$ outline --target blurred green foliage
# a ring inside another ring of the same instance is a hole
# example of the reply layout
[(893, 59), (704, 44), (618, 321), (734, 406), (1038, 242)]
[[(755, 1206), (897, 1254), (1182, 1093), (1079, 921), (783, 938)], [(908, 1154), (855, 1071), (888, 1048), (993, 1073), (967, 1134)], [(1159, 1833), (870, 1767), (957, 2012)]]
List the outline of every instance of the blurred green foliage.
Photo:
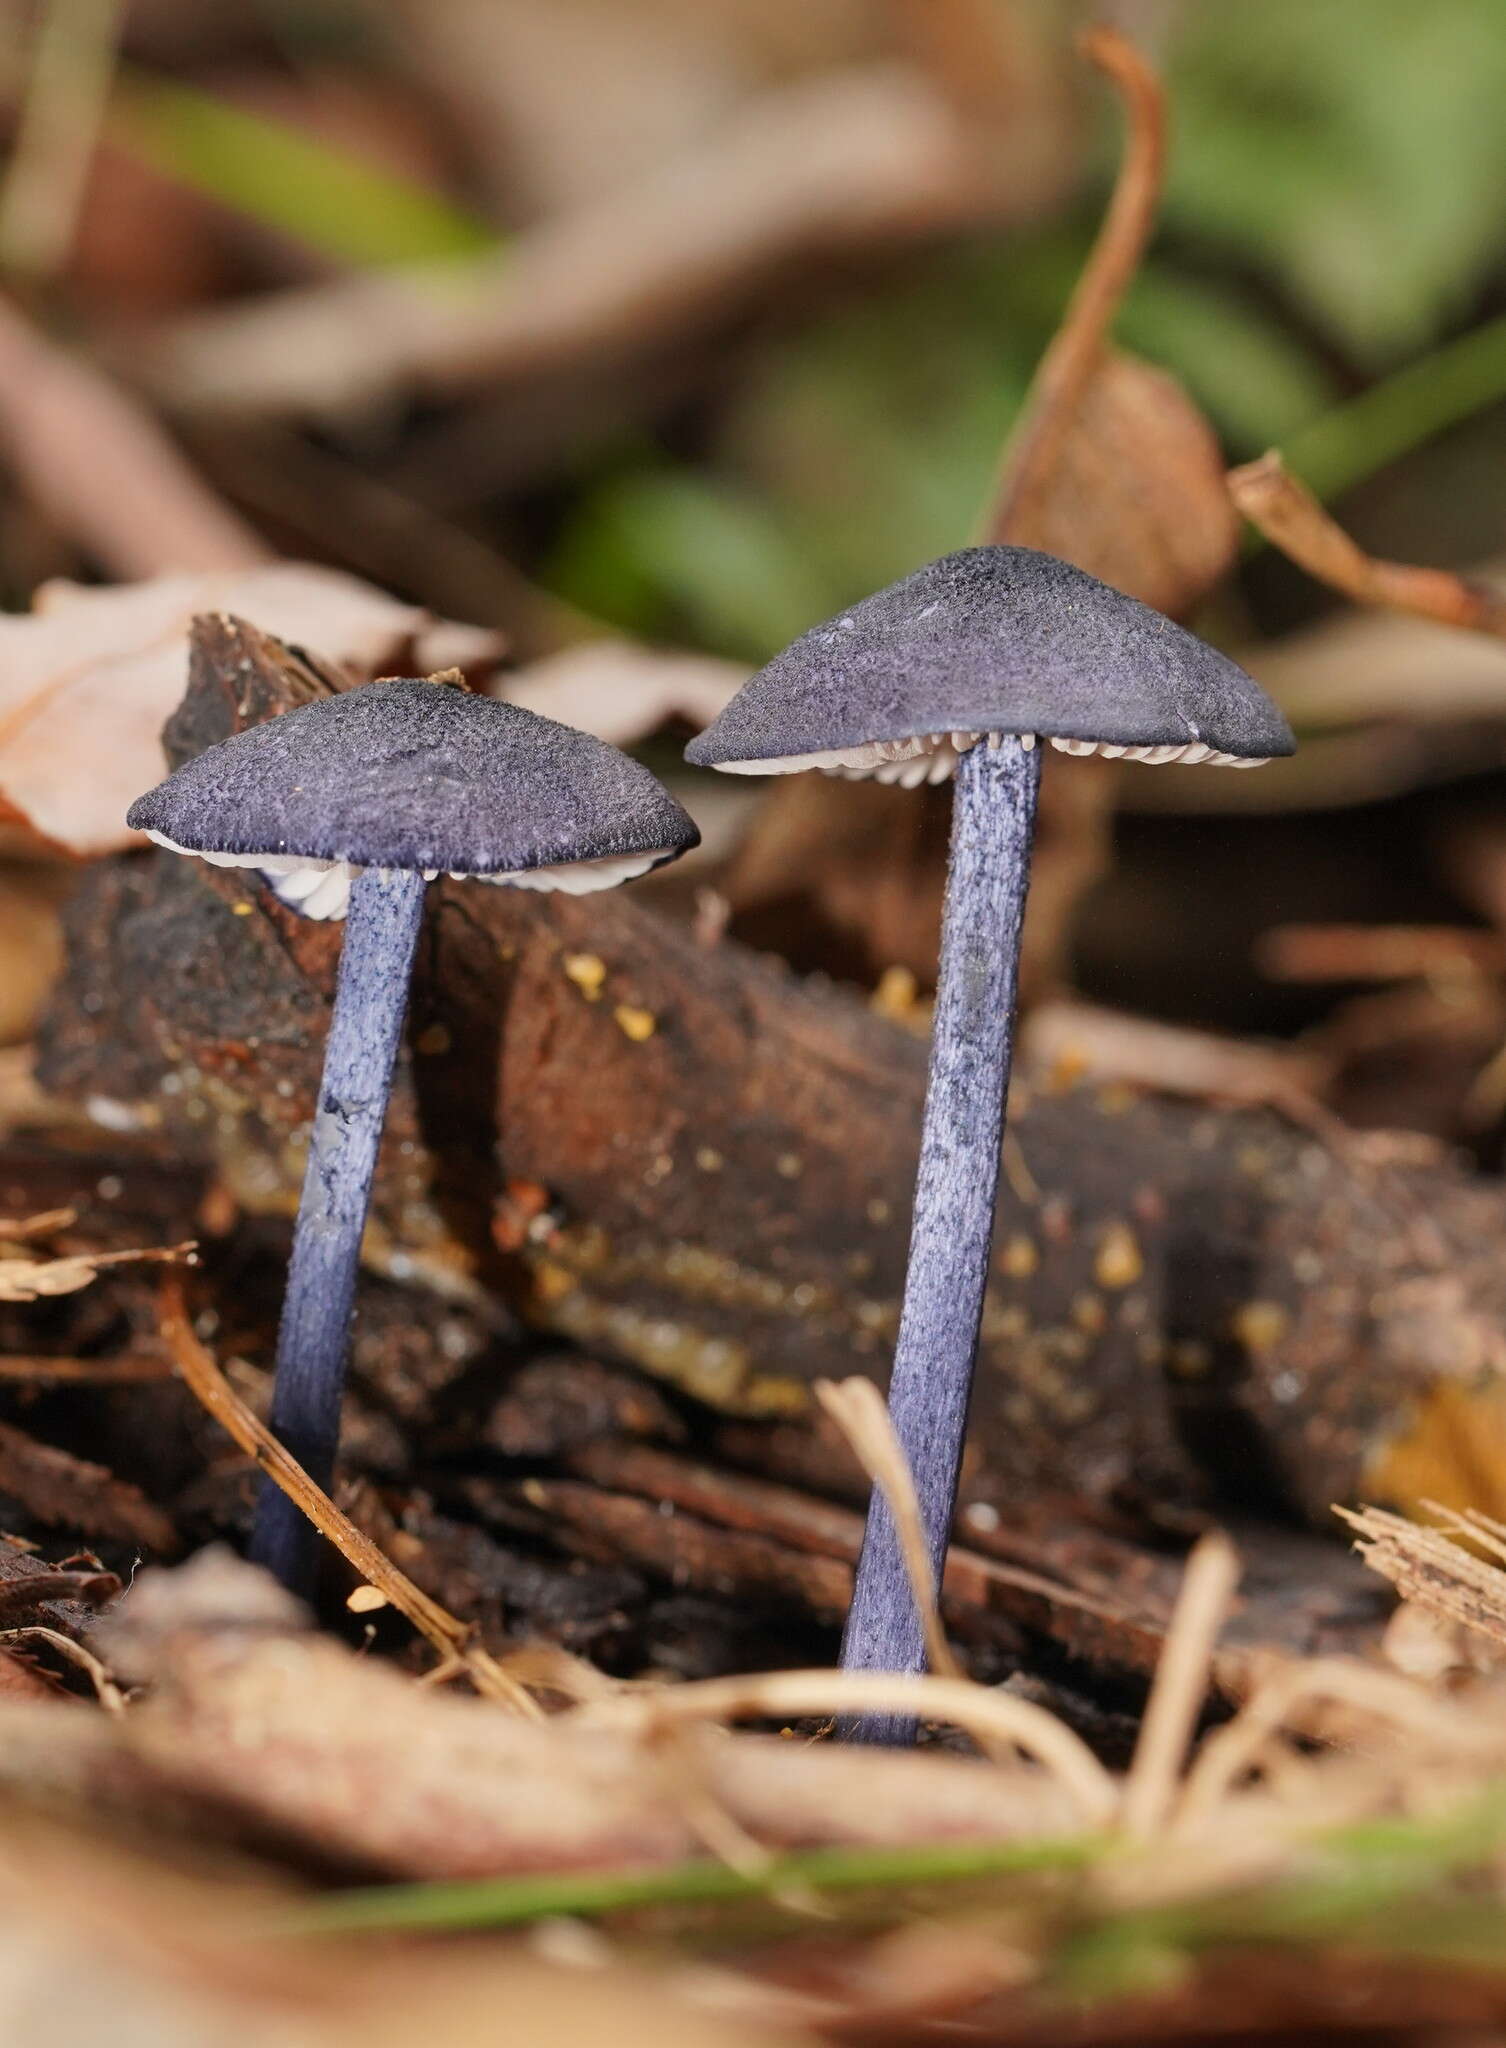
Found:
[[(1282, 443), (1320, 491), (1338, 491), (1506, 388), (1506, 332), (1487, 331), (1409, 370), (1405, 361), (1459, 321), (1499, 269), (1506, 242), (1506, 6), (1495, 0), (1262, 0), (1241, 8), (1192, 4), (1181, 10), (1165, 58), (1175, 125), (1162, 233), (1119, 318), (1118, 339), (1181, 378), (1237, 461)], [(705, 456), (693, 466), (651, 446), (619, 450), (582, 489), (548, 572), (563, 594), (643, 635), (687, 635), (738, 658), (762, 659), (805, 625), (969, 536), (1039, 354), (1052, 334), (1088, 248), (1107, 186), (1106, 176), (1073, 219), (950, 252), (859, 303), (841, 305), (754, 352)], [(1105, 162), (1118, 129), (1105, 118)]]
[(111, 123), (118, 140), (168, 176), (286, 235), (329, 260), (358, 267), (472, 258), (495, 247), (497, 236), (485, 223), (440, 194), (278, 120), (238, 106), (183, 81), (124, 69), (116, 86)]
[(1167, 75), (1177, 123), (1164, 220), (1171, 229), (1202, 237), (1274, 281), (1357, 362), (1376, 368), (1434, 337), (1442, 321), (1460, 316), (1502, 251), (1506, 156), (1506, 9), (1490, 0), (1258, 0), (1258, 5), (1185, 7)]

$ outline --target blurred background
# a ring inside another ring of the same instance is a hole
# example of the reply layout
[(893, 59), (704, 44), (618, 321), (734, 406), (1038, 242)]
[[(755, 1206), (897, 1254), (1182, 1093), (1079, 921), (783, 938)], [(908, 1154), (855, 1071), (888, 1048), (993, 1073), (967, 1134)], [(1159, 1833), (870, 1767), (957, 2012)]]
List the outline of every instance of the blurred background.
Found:
[[(852, 984), (923, 1030), (944, 856), (948, 794), (840, 786), (712, 787), (677, 768), (679, 746), (745, 672), (818, 617), (988, 528), (1002, 452), (1092, 243), (1120, 158), (1123, 110), (1072, 45), (1090, 10), (1051, 0), (11, 0), (0, 37), (6, 153), (0, 195), (0, 591), (16, 615), (58, 577), (95, 585), (298, 558), (357, 576), (407, 604), (497, 635), (496, 687), (643, 748), (704, 819), (708, 853), (657, 887), (664, 903)], [(1138, 384), (1111, 417), (1083, 421), (1074, 497), (1048, 519), (1047, 543), (1161, 604), (1244, 658), (1289, 709), (1304, 751), (1257, 776), (1165, 775), (1054, 761), (1032, 911), (1030, 984), (1041, 1056), (1319, 1102), (1361, 1123), (1411, 1126), (1497, 1162), (1506, 1094), (1506, 647), (1492, 638), (1346, 607), (1235, 521), (1220, 471), (1274, 446), (1368, 550), (1418, 563), (1489, 565), (1506, 521), (1506, 23), (1497, 0), (1271, 0), (1242, 8), (1131, 0), (1099, 9), (1163, 74), (1172, 120), (1159, 224), (1113, 330), (1121, 347), (1176, 381)], [(16, 718), (99, 656), (51, 603), (0, 628), (0, 785), (6, 808), (0, 1031), (24, 1040), (57, 960), (56, 910), (76, 856), (111, 837), (44, 821), (12, 780)], [(1210, 1033), (1205, 1068), (1169, 1035), (1124, 1041), (1103, 1007)], [(93, 775), (86, 735), (67, 772), (83, 804)], [(68, 747), (61, 703), (47, 746)]]

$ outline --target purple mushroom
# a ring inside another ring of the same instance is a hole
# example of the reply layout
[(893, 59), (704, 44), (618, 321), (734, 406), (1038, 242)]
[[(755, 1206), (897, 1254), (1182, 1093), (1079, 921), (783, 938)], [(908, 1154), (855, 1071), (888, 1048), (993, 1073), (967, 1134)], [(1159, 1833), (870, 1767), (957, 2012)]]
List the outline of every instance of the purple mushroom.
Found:
[[(988, 1267), (1011, 1056), (1020, 939), (1040, 774), (1039, 738), (1068, 753), (1247, 768), (1294, 749), (1284, 718), (1248, 674), (1161, 615), (1064, 562), (1032, 549), (973, 547), (931, 564), (803, 635), (757, 674), (686, 751), (689, 762), (743, 774), (782, 774), (809, 768), (913, 786), (957, 779), (931, 1056), (903, 1307), (889, 1390), (890, 1413), (913, 1473), (938, 1584), (951, 1526)], [(845, 1668), (918, 1673), (925, 1663), (921, 1626), (886, 1503), (874, 1494), (842, 1651)], [(913, 1740), (913, 1722), (870, 1715), (853, 1731), (869, 1741)]]
[[(257, 868), (282, 900), (311, 917), (348, 919), (279, 1332), (272, 1429), (315, 1480), (327, 1488), (333, 1469), (361, 1242), (428, 883), (440, 874), (526, 888), (584, 893), (631, 879), (695, 846), (699, 835), (686, 813), (649, 771), (605, 742), (520, 708), (429, 680), (388, 680), (329, 697), (249, 729), (191, 759), (132, 806), (127, 822), (163, 846), (224, 866)], [(251, 1553), (296, 1592), (309, 1590), (316, 1561), (311, 1525), (278, 1489), (267, 1485), (258, 1506)]]

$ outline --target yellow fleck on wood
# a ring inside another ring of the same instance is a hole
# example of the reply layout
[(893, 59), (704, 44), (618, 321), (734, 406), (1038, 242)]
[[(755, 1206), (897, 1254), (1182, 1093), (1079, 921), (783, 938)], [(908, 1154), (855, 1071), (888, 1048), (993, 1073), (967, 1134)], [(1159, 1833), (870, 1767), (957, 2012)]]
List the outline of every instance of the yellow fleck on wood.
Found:
[(1001, 1251), (998, 1262), (1002, 1272), (1011, 1278), (1022, 1279), (1029, 1278), (1037, 1271), (1039, 1264), (1039, 1254), (1033, 1241), (1025, 1234), (1015, 1234), (1008, 1239)]
[(375, 1612), (390, 1605), (387, 1594), (374, 1585), (364, 1584), (352, 1590), (346, 1601), (347, 1611), (356, 1614)]
[(1100, 1286), (1117, 1290), (1126, 1289), (1140, 1280), (1144, 1272), (1143, 1256), (1135, 1234), (1125, 1223), (1115, 1222), (1106, 1227), (1095, 1258), (1094, 1276)]
[(587, 1001), (595, 1002), (600, 999), (607, 972), (605, 964), (598, 956), (588, 953), (565, 954), (562, 964), (565, 974), (581, 992)]
[(1289, 1315), (1282, 1305), (1273, 1301), (1253, 1300), (1240, 1305), (1233, 1314), (1231, 1328), (1236, 1340), (1250, 1353), (1262, 1353), (1274, 1350), (1286, 1334), (1290, 1323)]
[(1207, 1375), (1212, 1363), (1211, 1353), (1206, 1345), (1193, 1338), (1172, 1343), (1166, 1355), (1165, 1367), (1174, 1377), (1184, 1380), (1196, 1380)]
[(614, 1020), (625, 1036), (635, 1043), (641, 1043), (653, 1036), (657, 1028), (657, 1020), (651, 1011), (629, 1005), (617, 1005), (613, 1012)]
[(1084, 1292), (1074, 1299), (1071, 1312), (1073, 1321), (1078, 1329), (1089, 1335), (1101, 1334), (1107, 1323), (1107, 1310), (1100, 1296)]
[(244, 917), (252, 914), (254, 907), (253, 903), (247, 900), (237, 901), (232, 907), (234, 915)]
[(539, 1260), (533, 1267), (533, 1284), (541, 1304), (552, 1305), (576, 1291), (577, 1281), (568, 1270), (549, 1260)]
[(919, 1000), (917, 977), (909, 968), (902, 965), (890, 965), (884, 969), (876, 986), (869, 997), (869, 1008), (878, 1015), (913, 1028), (922, 1027), (927, 1020), (929, 1006)]

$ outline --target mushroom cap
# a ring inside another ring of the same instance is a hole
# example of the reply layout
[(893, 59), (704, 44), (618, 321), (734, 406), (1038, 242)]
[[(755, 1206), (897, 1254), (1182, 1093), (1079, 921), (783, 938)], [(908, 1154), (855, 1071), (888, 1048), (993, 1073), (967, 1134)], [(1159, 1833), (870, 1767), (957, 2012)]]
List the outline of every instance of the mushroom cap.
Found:
[(1022, 547), (988, 546), (965, 549), (934, 562), (803, 634), (750, 679), (716, 720), (685, 749), (689, 762), (709, 766), (776, 761), (948, 733), (1005, 732), (1137, 747), (1182, 747), (1197, 741), (1212, 751), (1248, 760), (1290, 754), (1295, 744), (1284, 717), (1256, 683), (1234, 663), (1157, 612), (1054, 556)]
[(651, 853), (670, 859), (698, 844), (699, 832), (681, 806), (648, 770), (604, 741), (505, 702), (425, 680), (384, 680), (319, 700), (248, 729), (194, 757), (131, 806), (127, 823), (193, 853), (245, 857), (268, 856), (481, 876)]

